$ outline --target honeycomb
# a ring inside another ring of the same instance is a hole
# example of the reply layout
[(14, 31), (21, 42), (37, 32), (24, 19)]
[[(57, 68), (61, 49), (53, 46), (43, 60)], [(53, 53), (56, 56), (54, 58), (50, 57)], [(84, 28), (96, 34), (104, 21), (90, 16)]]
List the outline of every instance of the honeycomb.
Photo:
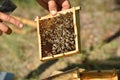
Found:
[(75, 44), (75, 37), (76, 37), (74, 29), (73, 18), (73, 12), (66, 12), (68, 13), (64, 14), (59, 13), (59, 16), (54, 17), (45, 19), (39, 21), (39, 29), (40, 27), (39, 31), (41, 40), (41, 49), (42, 57), (45, 57), (54, 55), (59, 54), (63, 54), (67, 52), (72, 51), (76, 49)]

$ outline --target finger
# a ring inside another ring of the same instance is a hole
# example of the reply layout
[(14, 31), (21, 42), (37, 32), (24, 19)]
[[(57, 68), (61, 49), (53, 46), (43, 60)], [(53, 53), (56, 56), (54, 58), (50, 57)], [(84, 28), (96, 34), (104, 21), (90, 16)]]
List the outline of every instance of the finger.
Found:
[(57, 13), (57, 6), (55, 1), (53, 0), (49, 0), (48, 3), (49, 10), (52, 15), (56, 15)]
[(65, 10), (70, 8), (70, 4), (69, 0), (65, 0), (62, 4), (62, 10)]
[[(59, 6), (62, 10), (64, 10), (69, 9), (71, 5), (70, 4), (69, 0), (58, 0), (60, 1), (56, 1)], [(61, 8), (61, 7), (62, 7), (63, 8)]]
[(12, 33), (12, 30), (6, 25), (2, 23), (0, 23), (0, 31), (4, 32), (4, 33), (8, 34)]
[(3, 21), (8, 22), (20, 28), (23, 28), (23, 24), (19, 21), (13, 17), (11, 17), (11, 16), (0, 12), (0, 19)]
[(4, 33), (8, 34), (11, 34), (12, 32), (12, 30), (8, 27), (8, 28), (7, 32)]

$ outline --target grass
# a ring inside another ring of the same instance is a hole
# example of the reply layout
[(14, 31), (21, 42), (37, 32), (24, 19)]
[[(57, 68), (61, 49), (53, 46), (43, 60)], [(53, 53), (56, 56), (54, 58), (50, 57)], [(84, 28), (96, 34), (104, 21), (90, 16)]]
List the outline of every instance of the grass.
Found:
[[(0, 71), (5, 71), (14, 73), (16, 78), (18, 79), (24, 80), (23, 78), (31, 71), (38, 67), (38, 66), (41, 62), (39, 60), (38, 48), (37, 41), (37, 36), (36, 29), (33, 28), (27, 25), (25, 25), (22, 31), (23, 31), (23, 34), (13, 32), (11, 35), (5, 35), (0, 36), (0, 44), (1, 42), (0, 51)], [(77, 6), (80, 4), (82, 4), (81, 16), (83, 15), (85, 16), (83, 17), (85, 20), (84, 22), (82, 18), (81, 19), (81, 26), (83, 31), (84, 29), (86, 34), (84, 34), (81, 33), (82, 41), (82, 42), (84, 41), (82, 48), (86, 50), (88, 46), (85, 45), (89, 39), (90, 34), (96, 35), (98, 35), (93, 38), (97, 41), (94, 41), (93, 46), (95, 49), (99, 44), (101, 45), (103, 35), (106, 34), (106, 31), (109, 30), (114, 33), (113, 31), (116, 31), (119, 27), (120, 24), (118, 16), (119, 16), (117, 12), (113, 13), (106, 12), (106, 9), (103, 8), (105, 8), (102, 1), (94, 0), (93, 1), (87, 0), (74, 0), (76, 1), (70, 0), (72, 4), (72, 5)], [(42, 16), (47, 14), (48, 12), (38, 5), (38, 3), (34, 0), (11, 0), (18, 6), (17, 9), (10, 15), (13, 15), (26, 18), (33, 20), (37, 15)], [(120, 47), (120, 43), (118, 39), (116, 39), (111, 42), (105, 45), (100, 49), (99, 48), (96, 50), (92, 51), (92, 52), (89, 57), (94, 57), (95, 61), (97, 59), (101, 59), (104, 56), (105, 59), (111, 58), (115, 53), (118, 47), (119, 49)], [(80, 54), (80, 59), (83, 60), (84, 60), (85, 56), (84, 53), (82, 54)], [(101, 15), (99, 16), (94, 16), (97, 15), (97, 12), (100, 12)], [(89, 20), (86, 18), (90, 16), (92, 16), (90, 20)], [(16, 30), (15, 26), (11, 26), (11, 28), (15, 28)], [(90, 21), (94, 21), (90, 24), (86, 24), (88, 23), (92, 22)], [(64, 62), (64, 58), (60, 61)], [(33, 79), (30, 80), (36, 80), (37, 78)], [(90, 25), (92, 25), (92, 28), (90, 28)], [(94, 31), (98, 32), (96, 33), (92, 32)], [(96, 67), (98, 66), (93, 63), (95, 66)], [(97, 33), (100, 31), (101, 31), (101, 33)], [(87, 13), (88, 15), (84, 15)], [(112, 16), (115, 14), (116, 16)], [(115, 26), (116, 28), (116, 29), (114, 28)], [(83, 36), (83, 35), (84, 35), (84, 39)], [(88, 52), (90, 53), (89, 50)], [(76, 65), (78, 65), (77, 63)], [(38, 77), (40, 77), (39, 75)]]

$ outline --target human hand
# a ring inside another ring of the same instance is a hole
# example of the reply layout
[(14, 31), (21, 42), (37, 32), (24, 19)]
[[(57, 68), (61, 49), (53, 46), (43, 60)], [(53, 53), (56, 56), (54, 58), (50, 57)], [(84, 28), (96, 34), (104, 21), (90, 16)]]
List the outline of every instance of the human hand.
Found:
[(70, 8), (70, 4), (69, 0), (37, 0), (40, 5), (46, 9), (49, 10), (52, 15), (56, 15), (57, 13), (57, 11), (68, 9)]
[(7, 34), (10, 34), (12, 31), (9, 26), (4, 23), (5, 22), (11, 23), (12, 24), (18, 27), (18, 28), (22, 28), (23, 26), (23, 24), (19, 21), (13, 17), (7, 14), (0, 12), (0, 34), (1, 36), (3, 32)]

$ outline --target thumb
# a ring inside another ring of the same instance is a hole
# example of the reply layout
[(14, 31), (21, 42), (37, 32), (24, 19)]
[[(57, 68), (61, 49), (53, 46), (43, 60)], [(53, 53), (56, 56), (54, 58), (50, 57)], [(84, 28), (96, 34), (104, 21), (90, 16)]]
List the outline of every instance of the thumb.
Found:
[(48, 3), (49, 10), (50, 12), (53, 16), (57, 14), (57, 6), (55, 1), (53, 0), (49, 0)]

